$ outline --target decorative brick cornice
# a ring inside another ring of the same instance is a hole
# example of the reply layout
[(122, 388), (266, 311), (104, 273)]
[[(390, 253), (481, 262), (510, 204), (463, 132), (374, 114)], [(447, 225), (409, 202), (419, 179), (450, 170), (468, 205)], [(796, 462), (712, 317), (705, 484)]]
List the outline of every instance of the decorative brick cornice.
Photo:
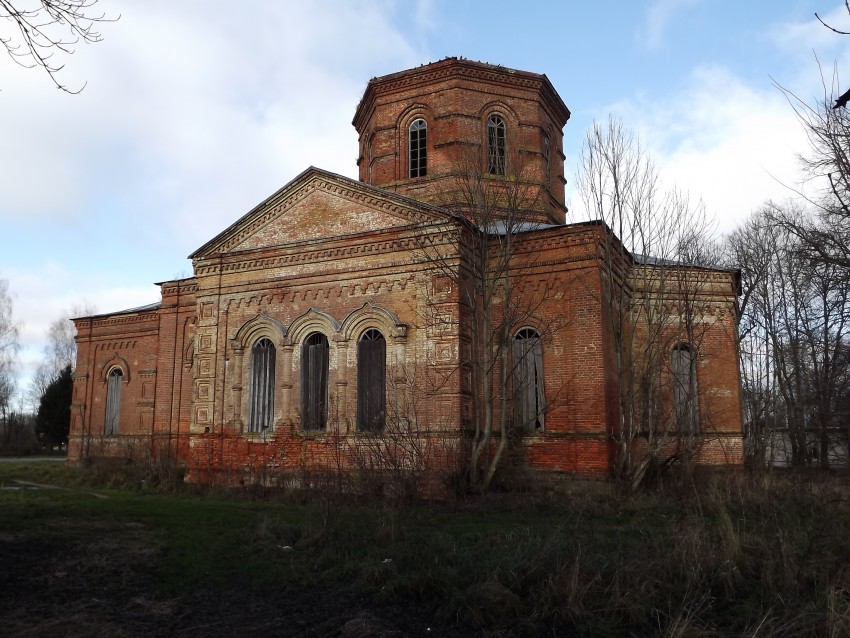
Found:
[(295, 287), (282, 290), (278, 289), (273, 292), (261, 292), (241, 296), (234, 292), (235, 301), (234, 309), (253, 306), (291, 304), (298, 302), (318, 302), (333, 298), (348, 297), (372, 294), (383, 292), (404, 291), (408, 285), (414, 281), (415, 275), (411, 273), (404, 276), (399, 276), (372, 281), (340, 282), (336, 280), (323, 283)]
[(528, 72), (490, 64), (455, 58), (448, 58), (438, 62), (371, 79), (357, 108), (352, 124), (360, 131), (366, 120), (366, 116), (377, 97), (450, 79), (465, 79), (538, 92), (557, 119), (566, 122), (570, 115), (569, 111), (545, 75)]
[(189, 284), (186, 280), (180, 281), (171, 281), (159, 283), (163, 296), (170, 295), (190, 295), (196, 293), (198, 288), (197, 283), (194, 279)]
[(228, 256), (226, 261), (211, 260), (196, 264), (196, 275), (210, 275), (302, 265), (312, 263), (334, 262), (343, 259), (395, 252), (410, 252), (422, 249), (421, 242), (414, 237), (396, 237), (377, 242), (367, 242), (309, 250), (305, 250), (302, 242), (296, 245), (278, 247), (287, 251), (287, 254), (264, 257), (244, 254)]
[(122, 340), (99, 344), (99, 351), (105, 351), (132, 349), (136, 347), (137, 342), (134, 338), (130, 340)]
[(144, 313), (133, 315), (124, 315), (120, 314), (112, 316), (106, 316), (102, 318), (92, 320), (91, 325), (95, 327), (117, 325), (127, 325), (148, 322), (157, 318), (158, 313), (158, 309)]

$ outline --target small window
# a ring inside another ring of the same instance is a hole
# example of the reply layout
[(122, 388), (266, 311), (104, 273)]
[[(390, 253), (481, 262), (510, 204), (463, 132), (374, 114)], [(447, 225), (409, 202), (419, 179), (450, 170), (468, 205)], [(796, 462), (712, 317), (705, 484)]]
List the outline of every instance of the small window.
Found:
[(301, 364), (301, 427), (305, 430), (324, 430), (327, 423), (327, 409), (329, 357), (329, 346), (327, 338), (322, 333), (312, 333), (302, 344), (301, 355), (302, 359)]
[(513, 387), (515, 427), (524, 432), (538, 432), (544, 429), (545, 396), (544, 387), (542, 342), (538, 333), (530, 328), (524, 328), (515, 335), (513, 342)]
[(488, 172), (492, 174), (501, 175), (505, 175), (506, 171), (506, 152), (505, 123), (502, 117), (498, 115), (491, 115), (488, 120)]
[(679, 432), (694, 433), (699, 430), (699, 416), (696, 371), (696, 353), (688, 344), (681, 344), (674, 347), (671, 354), (671, 365), (673, 389), (673, 400), (676, 424)]
[(427, 175), (427, 126), (425, 121), (421, 118), (413, 121), (409, 128), (409, 177), (413, 178), (418, 177), (423, 177)]
[(104, 432), (105, 436), (113, 436), (119, 434), (119, 427), (123, 381), (123, 372), (120, 368), (116, 367), (109, 371), (107, 378), (107, 389), (106, 408)]
[(357, 402), (358, 418), (358, 431), (374, 432), (383, 431), (385, 422), (386, 390), (386, 341), (381, 332), (375, 329), (368, 329), (361, 336), (358, 342)]
[(545, 165), (545, 175), (547, 183), (551, 180), (551, 144), (550, 139), (548, 135), (544, 133), (543, 136), (543, 153)]
[(263, 432), (271, 427), (273, 423), (275, 368), (275, 347), (269, 339), (263, 338), (256, 342), (251, 351), (251, 366), (249, 432)]

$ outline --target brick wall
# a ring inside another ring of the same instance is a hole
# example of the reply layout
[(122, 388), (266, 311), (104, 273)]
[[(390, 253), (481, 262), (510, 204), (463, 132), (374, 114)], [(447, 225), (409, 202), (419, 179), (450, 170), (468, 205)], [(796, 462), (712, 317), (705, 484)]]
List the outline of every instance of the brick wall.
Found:
[[(437, 202), (463, 213), (457, 176), (464, 149), (486, 147), (486, 116), (495, 111), (506, 118), (508, 149), (523, 158), (525, 186), (520, 198), (539, 222), (564, 220), (562, 128), (570, 114), (545, 76), (462, 60), (452, 59), (370, 81), (354, 119), (361, 145), (360, 183), (316, 169), (309, 169), (193, 253), (194, 277), (161, 283), (162, 300), (157, 307), (77, 320), (78, 359), (72, 408), (71, 459), (87, 454), (122, 455), (141, 448), (158, 453), (175, 453), (187, 466), (192, 480), (269, 481), (272, 474), (364, 472), (364, 452), (389, 444), (396, 452), (389, 466), (415, 472), (427, 467), (431, 485), (449, 480), (465, 463), (475, 397), (468, 366), (473, 319), (450, 270), (457, 270), (469, 231), (459, 217), (432, 205)], [(541, 228), (516, 235), (511, 272), (514, 297), (508, 301), (516, 318), (513, 330), (532, 328), (542, 337), (546, 409), (544, 430), (511, 439), (508, 464), (538, 472), (563, 472), (586, 477), (605, 477), (614, 463), (620, 385), (610, 315), (603, 284), (605, 246), (611, 232), (598, 222)], [(706, 276), (695, 306), (699, 336), (697, 369), (704, 439), (697, 448), (696, 462), (710, 464), (741, 463), (742, 442), (737, 358), (734, 272), (699, 271)], [(387, 424), (384, 436), (357, 432), (357, 339), (370, 327), (381, 331), (387, 346)], [(324, 432), (301, 431), (301, 345), (316, 331), (329, 341), (328, 422)], [(272, 426), (262, 433), (249, 432), (251, 348), (262, 337), (275, 348)], [(657, 303), (676, 315), (675, 295), (659, 294), (658, 278), (626, 257), (613, 268), (642, 302)], [(406, 126), (419, 115), (428, 121), (428, 177), (408, 178)], [(108, 372), (117, 365), (124, 372), (120, 425), (117, 436), (103, 437)], [(662, 444), (671, 451), (681, 442), (674, 431)], [(543, 147), (544, 133), (551, 143), (548, 167)], [(500, 197), (500, 178), (485, 176)], [(403, 456), (403, 449), (417, 449), (419, 461)], [(632, 453), (643, 454), (640, 437)], [(648, 339), (636, 324), (636, 339)], [(509, 173), (520, 164), (509, 157)]]
[[(537, 211), (537, 220), (562, 224), (565, 218), (563, 128), (569, 117), (569, 111), (545, 76), (467, 60), (449, 58), (436, 63), (371, 80), (358, 107), (353, 123), (359, 134), (360, 156), (358, 161), (361, 181), (399, 192), (417, 199), (457, 209), (469, 201), (455, 178), (459, 171), (487, 172), (487, 122), (490, 115), (497, 114), (506, 121), (507, 174), (518, 176), (534, 185), (525, 196), (524, 209)], [(427, 150), (428, 176), (409, 178), (408, 127), (417, 118), (425, 119), (428, 127)]]

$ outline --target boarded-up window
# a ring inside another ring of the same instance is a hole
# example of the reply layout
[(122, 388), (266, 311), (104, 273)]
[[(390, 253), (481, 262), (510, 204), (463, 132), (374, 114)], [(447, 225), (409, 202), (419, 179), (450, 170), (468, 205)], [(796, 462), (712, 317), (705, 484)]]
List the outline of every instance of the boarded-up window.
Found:
[(116, 367), (109, 371), (107, 378), (107, 391), (105, 421), (104, 432), (105, 436), (113, 436), (118, 434), (120, 417), (122, 389), (123, 389), (123, 373), (120, 368)]
[(385, 421), (386, 391), (386, 341), (381, 332), (375, 329), (368, 329), (361, 336), (358, 342), (357, 402), (358, 416), (357, 428), (361, 431), (375, 432), (383, 430)]
[(505, 175), (506, 169), (506, 140), (505, 123), (502, 117), (498, 115), (491, 115), (488, 120), (488, 172), (497, 175)]
[(427, 176), (427, 126), (425, 121), (421, 118), (413, 121), (409, 128), (409, 176), (410, 178)]
[(679, 344), (673, 348), (671, 355), (671, 364), (673, 391), (673, 400), (676, 424), (680, 432), (694, 433), (699, 430), (699, 417), (696, 372), (696, 353), (688, 344)]
[(301, 353), (302, 364), (301, 375), (301, 427), (305, 430), (322, 430), (326, 428), (327, 421), (328, 374), (329, 366), (329, 346), (327, 338), (322, 333), (313, 333), (303, 343)]
[(275, 363), (276, 351), (270, 339), (264, 338), (255, 343), (251, 351), (251, 368), (249, 426), (249, 432), (262, 432), (270, 428), (273, 424)]
[(515, 427), (526, 432), (537, 432), (544, 430), (545, 395), (544, 386), (542, 341), (536, 331), (528, 327), (517, 332), (513, 341), (513, 390)]

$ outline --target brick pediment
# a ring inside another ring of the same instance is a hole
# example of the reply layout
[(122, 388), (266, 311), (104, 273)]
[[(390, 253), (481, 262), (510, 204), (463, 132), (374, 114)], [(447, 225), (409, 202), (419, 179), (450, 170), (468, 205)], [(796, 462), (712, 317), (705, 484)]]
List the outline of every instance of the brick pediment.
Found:
[(449, 212), (348, 178), (311, 167), (191, 255), (191, 259), (226, 253), (357, 234), (413, 225), (443, 222), (452, 216)]

